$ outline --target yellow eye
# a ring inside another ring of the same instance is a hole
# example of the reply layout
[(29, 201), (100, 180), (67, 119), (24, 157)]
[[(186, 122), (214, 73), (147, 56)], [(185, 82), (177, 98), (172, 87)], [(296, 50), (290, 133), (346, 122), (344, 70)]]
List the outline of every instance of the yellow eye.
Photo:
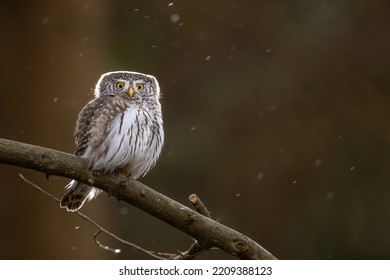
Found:
[(142, 83), (137, 83), (136, 86), (139, 91), (143, 90), (144, 88), (144, 84)]
[(125, 85), (123, 82), (119, 82), (117, 83), (116, 84), (116, 88), (119, 90), (123, 89)]

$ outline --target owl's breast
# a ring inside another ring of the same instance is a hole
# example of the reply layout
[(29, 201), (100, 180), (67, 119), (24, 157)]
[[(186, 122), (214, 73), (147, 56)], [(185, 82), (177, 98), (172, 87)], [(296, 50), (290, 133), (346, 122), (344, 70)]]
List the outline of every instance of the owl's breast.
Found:
[(131, 104), (128, 108), (118, 113), (113, 119), (107, 127), (106, 131), (102, 135), (101, 144), (93, 149), (88, 148), (83, 157), (89, 160), (92, 169), (103, 170), (107, 172), (111, 172), (118, 168), (127, 168), (134, 179), (144, 175), (156, 163), (157, 159), (161, 152), (164, 140), (163, 123), (160, 110), (151, 111), (135, 105)]

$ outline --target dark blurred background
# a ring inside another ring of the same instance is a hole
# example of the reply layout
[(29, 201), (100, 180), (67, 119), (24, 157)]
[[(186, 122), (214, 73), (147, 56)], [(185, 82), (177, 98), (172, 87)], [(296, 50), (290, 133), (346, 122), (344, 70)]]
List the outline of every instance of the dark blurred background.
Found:
[[(74, 149), (73, 129), (78, 112), (92, 97), (91, 90), (102, 73), (117, 70), (129, 70), (152, 74), (158, 78), (163, 94), (162, 102), (167, 143), (157, 166), (140, 181), (188, 206), (187, 196), (193, 192), (199, 195), (217, 220), (249, 236), (281, 259), (390, 259), (390, 188), (389, 184), (390, 100), (390, 4), (386, 0), (282, 1), (77, 1), (4, 1), (0, 3), (1, 40), (0, 49), (1, 70), (0, 81), (0, 137), (21, 141), (72, 153)], [(98, 249), (92, 239), (94, 228), (74, 214), (70, 214), (20, 179), (18, 172), (60, 198), (69, 179), (47, 178), (41, 173), (1, 164), (0, 229), (0, 259), (143, 259), (149, 257), (101, 236), (103, 243), (123, 250), (120, 255)], [(192, 241), (188, 236), (131, 206), (103, 195), (84, 206), (83, 211), (102, 225), (126, 239), (148, 249), (165, 252), (187, 249)], [(222, 252), (214, 250), (201, 255), (203, 259), (233, 258)]]

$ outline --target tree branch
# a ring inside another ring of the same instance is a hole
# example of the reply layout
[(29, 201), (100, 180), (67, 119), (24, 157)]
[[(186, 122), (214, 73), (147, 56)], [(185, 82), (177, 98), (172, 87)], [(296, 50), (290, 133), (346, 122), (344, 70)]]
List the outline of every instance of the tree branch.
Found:
[(137, 181), (120, 176), (101, 174), (95, 177), (88, 169), (87, 163), (79, 157), (73, 155), (50, 149), (0, 138), (0, 163), (18, 166), (35, 170), (45, 173), (47, 176), (54, 175), (65, 177), (79, 181), (101, 189), (121, 200), (125, 201), (134, 206), (169, 224), (193, 237), (197, 241), (201, 248), (209, 248), (216, 247), (230, 254), (242, 259), (275, 259), (275, 257), (254, 241), (242, 234), (203, 215), (175, 201)]
[[(93, 238), (96, 245), (105, 250), (110, 251), (114, 253), (119, 253), (121, 249), (115, 249), (108, 246), (102, 244), (97, 240), (97, 236), (102, 232), (121, 243), (131, 247), (144, 253), (156, 259), (165, 259), (160, 257), (157, 253), (147, 250), (137, 245), (127, 241), (117, 236), (111, 232), (101, 226), (96, 222), (80, 211), (75, 211), (74, 213), (94, 226), (99, 230), (94, 234)], [(45, 195), (59, 204), (60, 200), (37, 185), (27, 179), (21, 174), (19, 173), (20, 178), (25, 182), (33, 187)]]

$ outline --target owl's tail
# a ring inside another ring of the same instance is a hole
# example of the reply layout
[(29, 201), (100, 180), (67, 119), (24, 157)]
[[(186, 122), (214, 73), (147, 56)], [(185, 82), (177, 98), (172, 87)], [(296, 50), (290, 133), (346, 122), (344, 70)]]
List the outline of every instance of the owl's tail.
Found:
[(84, 202), (88, 199), (90, 200), (96, 197), (100, 192), (100, 190), (82, 183), (76, 182), (78, 181), (73, 180), (65, 187), (67, 190), (61, 200), (60, 204), (61, 208), (66, 208), (66, 210), (72, 212), (79, 210), (83, 206)]

